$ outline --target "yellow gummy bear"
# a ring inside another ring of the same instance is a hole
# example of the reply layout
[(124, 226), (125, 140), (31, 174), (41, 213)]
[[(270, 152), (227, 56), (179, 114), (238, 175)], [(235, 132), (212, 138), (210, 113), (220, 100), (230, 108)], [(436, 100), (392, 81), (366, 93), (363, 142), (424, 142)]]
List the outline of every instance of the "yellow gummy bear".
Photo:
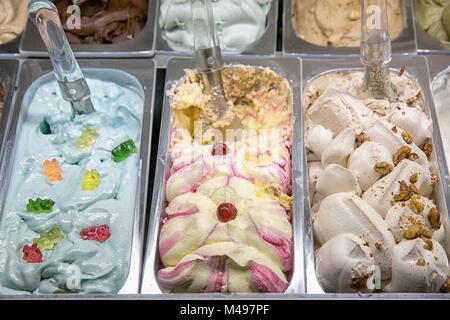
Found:
[(98, 187), (100, 183), (100, 176), (97, 170), (93, 169), (95, 170), (86, 170), (83, 175), (82, 180), (82, 185), (81, 187), (82, 191), (95, 191)]
[(98, 133), (94, 130), (89, 128), (84, 130), (76, 142), (76, 147), (81, 150), (85, 150), (87, 149), (95, 143), (98, 137)]

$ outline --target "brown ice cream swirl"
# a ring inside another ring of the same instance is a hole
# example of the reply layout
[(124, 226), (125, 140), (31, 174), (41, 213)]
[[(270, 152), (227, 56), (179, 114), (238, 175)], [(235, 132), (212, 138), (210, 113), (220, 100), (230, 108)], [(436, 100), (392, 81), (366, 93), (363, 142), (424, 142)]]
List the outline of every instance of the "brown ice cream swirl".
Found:
[(0, 44), (6, 43), (14, 39), (21, 34), (24, 28), (27, 21), (28, 15), (27, 8), (28, 4), (28, 0), (0, 0)]
[(67, 12), (67, 7), (73, 4), (70, 0), (57, 0), (55, 3), (57, 7), (68, 38), (69, 42), (75, 44), (105, 44), (118, 43), (133, 38), (138, 35), (145, 25), (147, 17), (148, 4), (148, 0), (110, 0), (106, 1), (94, 0), (89, 0), (84, 2), (80, 5), (82, 14), (81, 19), (81, 29), (70, 29), (66, 23), (71, 14)]

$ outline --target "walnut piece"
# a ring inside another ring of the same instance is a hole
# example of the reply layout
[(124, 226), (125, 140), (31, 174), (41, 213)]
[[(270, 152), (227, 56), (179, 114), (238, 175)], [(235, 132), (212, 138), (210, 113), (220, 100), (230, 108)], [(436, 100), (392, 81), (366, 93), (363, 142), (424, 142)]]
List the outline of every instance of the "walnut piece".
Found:
[(374, 169), (377, 173), (381, 174), (383, 177), (387, 175), (393, 171), (394, 167), (390, 164), (386, 162), (381, 162), (376, 164), (375, 163)]
[(411, 183), (415, 183), (418, 182), (419, 176), (419, 174), (417, 173), (415, 173), (411, 175), (410, 180)]
[(356, 136), (356, 142), (358, 147), (359, 147), (364, 143), (368, 141), (370, 141), (370, 140), (369, 136), (365, 133), (362, 133)]
[(420, 266), (424, 267), (426, 265), (426, 261), (424, 259), (420, 259), (417, 261), (417, 265)]
[(411, 135), (406, 131), (403, 131), (402, 133), (402, 137), (404, 141), (408, 144), (412, 144), (413, 143), (413, 139)]
[(440, 214), (437, 210), (436, 208), (432, 208), (429, 212), (428, 217), (429, 222), (430, 220), (431, 225), (434, 230), (439, 230), (441, 227), (441, 223)]
[(393, 159), (394, 165), (397, 166), (401, 161), (410, 157), (412, 150), (409, 146), (402, 146), (402, 147), (398, 149), (398, 151), (394, 154)]
[(422, 213), (425, 207), (424, 203), (421, 201), (419, 200), (421, 199), (419, 195), (418, 196), (417, 194), (412, 196), (410, 202), (409, 201), (409, 206), (414, 213), (419, 214), (417, 213)]
[(427, 137), (422, 147), (422, 149), (427, 156), (429, 158), (430, 158), (432, 153), (433, 149), (432, 139)]

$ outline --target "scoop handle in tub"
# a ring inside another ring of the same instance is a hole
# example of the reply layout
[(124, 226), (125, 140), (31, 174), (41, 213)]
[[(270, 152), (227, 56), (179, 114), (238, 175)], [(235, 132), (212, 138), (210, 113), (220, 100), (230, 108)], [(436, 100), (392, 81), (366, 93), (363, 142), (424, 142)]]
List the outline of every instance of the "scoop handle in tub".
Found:
[(392, 92), (389, 67), (392, 57), (392, 51), (391, 42), (388, 25), (387, 4), (387, 0), (364, 0), (362, 3), (361, 26), (361, 60), (365, 68), (364, 85), (365, 94), (370, 98), (379, 99), (387, 99), (392, 100), (394, 96)]
[(90, 91), (86, 81), (69, 44), (62, 26), (57, 9), (51, 1), (45, 0), (32, 0), (28, 8), (30, 17), (35, 24), (49, 53), (50, 59), (64, 99), (71, 103), (75, 113), (82, 114), (96, 112), (90, 99)]
[(237, 128), (241, 127), (239, 120), (235, 117), (227, 121), (226, 118), (230, 118), (231, 106), (227, 102), (223, 86), (222, 78), (223, 62), (218, 38), (216, 33), (212, 5), (210, 0), (191, 0), (191, 6), (194, 31), (194, 41), (196, 64), (196, 68), (203, 76), (205, 91), (212, 96), (212, 100), (209, 106), (213, 115), (210, 119), (214, 119), (212, 125), (221, 128), (231, 124), (232, 127)]

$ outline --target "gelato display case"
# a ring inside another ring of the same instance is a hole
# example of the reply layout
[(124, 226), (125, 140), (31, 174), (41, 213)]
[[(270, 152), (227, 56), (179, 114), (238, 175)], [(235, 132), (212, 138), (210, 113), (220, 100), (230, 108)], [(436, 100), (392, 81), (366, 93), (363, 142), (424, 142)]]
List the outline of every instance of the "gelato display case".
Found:
[[(126, 58), (133, 57), (152, 57), (154, 53), (154, 34), (156, 3), (152, 0), (147, 3), (141, 0), (137, 1), (109, 0), (105, 1), (88, 1), (82, 3), (103, 3), (103, 6), (91, 8), (87, 6), (80, 5), (81, 18), (77, 21), (77, 12), (72, 10), (68, 0), (59, 0), (54, 2), (57, 7), (69, 41), (76, 57)], [(23, 56), (36, 57), (43, 57), (48, 55), (37, 29), (34, 24), (29, 23), (24, 33), (20, 51)]]
[[(217, 26), (219, 41), (221, 45), (223, 55), (260, 55), (271, 56), (275, 55), (279, 4), (278, 0), (249, 1), (241, 2), (221, 0), (213, 2), (213, 8), (218, 20)], [(194, 51), (194, 37), (192, 32), (191, 14), (188, 1), (156, 0), (156, 30), (155, 34), (156, 40), (155, 50), (159, 55), (180, 56), (192, 56)]]
[[(149, 222), (147, 245), (141, 291), (144, 294), (200, 293), (271, 294), (304, 292), (302, 231), (303, 227), (301, 218), (303, 209), (301, 116), (299, 107), (301, 90), (300, 83), (301, 65), (298, 59), (264, 59), (252, 58), (226, 59), (225, 72), (230, 72), (225, 81), (225, 88), (238, 99), (253, 97), (262, 110), (277, 100), (279, 106), (284, 106), (283, 99), (276, 92), (291, 91), (292, 122), (280, 123), (281, 134), (289, 134), (288, 148), (277, 152), (274, 144), (271, 155), (276, 158), (261, 163), (252, 161), (253, 148), (263, 148), (264, 143), (258, 143), (248, 148), (239, 141), (221, 143), (220, 155), (216, 153), (217, 143), (198, 145), (196, 140), (185, 139), (186, 131), (179, 130), (180, 106), (189, 101), (190, 90), (194, 90), (193, 74), (184, 74), (185, 69), (195, 67), (191, 59), (173, 59), (169, 62), (166, 78), (166, 95), (164, 101), (151, 211)], [(222, 219), (219, 213), (226, 202), (237, 213), (230, 219)], [(276, 112), (258, 126), (261, 130), (271, 128), (274, 135), (279, 127), (270, 127)], [(279, 192), (272, 197), (264, 194), (261, 183), (274, 186)], [(194, 258), (203, 254), (209, 257), (205, 262)], [(205, 278), (205, 273), (216, 274), (215, 280)], [(240, 157), (238, 150), (245, 149), (246, 159)], [(184, 240), (177, 241), (177, 236), (191, 234)], [(200, 154), (187, 155), (195, 149), (200, 149)], [(270, 109), (258, 114), (270, 115)], [(243, 115), (242, 119), (245, 131), (247, 123)], [(184, 151), (180, 154), (178, 150), (180, 142)], [(205, 239), (196, 245), (198, 236)], [(285, 186), (278, 190), (279, 182)], [(214, 261), (223, 254), (225, 258)], [(227, 229), (230, 236), (223, 236)], [(216, 205), (219, 217), (216, 221)], [(277, 241), (270, 237), (276, 234)], [(244, 72), (240, 77), (238, 69)], [(283, 86), (290, 85), (289, 90)], [(279, 153), (280, 159), (274, 156)], [(284, 202), (285, 209), (280, 205)]]
[(49, 61), (43, 60), (27, 60), (21, 66), (18, 80), (19, 86), (11, 113), (10, 125), (5, 140), (5, 150), (1, 170), (2, 183), (0, 192), (1, 206), (1, 269), (0, 292), (5, 295), (56, 294), (137, 294), (139, 290), (150, 160), (154, 94), (155, 68), (153, 61), (139, 60), (84, 60), (79, 63), (87, 78), (96, 113), (74, 115), (69, 103), (62, 98)]
[[(337, 55), (359, 55), (360, 15), (359, 1), (340, 1), (302, 0), (284, 0), (283, 27), (283, 53), (289, 55), (295, 55), (321, 57), (331, 57)], [(414, 54), (417, 50), (414, 32), (414, 21), (411, 2), (397, 0), (389, 2), (388, 18), (396, 22), (391, 24), (392, 52), (396, 54)], [(335, 16), (334, 20), (331, 16)]]
[[(444, 297), (447, 289), (449, 236), (448, 195), (449, 190), (448, 175), (437, 115), (429, 87), (428, 67), (424, 57), (393, 58), (391, 77), (398, 96), (398, 101), (392, 104), (377, 100), (356, 100), (362, 81), (362, 69), (359, 60), (303, 60), (303, 105), (305, 124), (305, 139), (308, 176), (306, 180), (305, 235), (310, 234), (305, 239), (306, 292), (313, 294), (334, 294), (358, 297), (362, 294), (375, 291), (379, 297), (399, 296)], [(348, 114), (338, 114), (339, 105), (348, 109)], [(335, 120), (327, 121), (327, 115), (331, 115)]]
[[(2, 44), (4, 21), (12, 25), (16, 16), (7, 14), (13, 0), (0, 0), (0, 299), (56, 299), (265, 300), (405, 300), (450, 299), (450, 129), (450, 55), (447, 46), (445, 17), (450, 13), (450, 0), (387, 0), (392, 48), (390, 99), (367, 99), (362, 91), (363, 67), (360, 57), (361, 12), (358, 0), (211, 0), (224, 63), (221, 79), (231, 118), (242, 126), (223, 141), (215, 135), (228, 134), (211, 112), (206, 72), (196, 70), (191, 0), (55, 0), (66, 35), (89, 86), (96, 114), (76, 114), (62, 97), (53, 67), (39, 32), (30, 20), (23, 31), (13, 27)], [(82, 28), (68, 29), (73, 20), (71, 4), (79, 4)], [(209, 58), (199, 62), (213, 64)]]

